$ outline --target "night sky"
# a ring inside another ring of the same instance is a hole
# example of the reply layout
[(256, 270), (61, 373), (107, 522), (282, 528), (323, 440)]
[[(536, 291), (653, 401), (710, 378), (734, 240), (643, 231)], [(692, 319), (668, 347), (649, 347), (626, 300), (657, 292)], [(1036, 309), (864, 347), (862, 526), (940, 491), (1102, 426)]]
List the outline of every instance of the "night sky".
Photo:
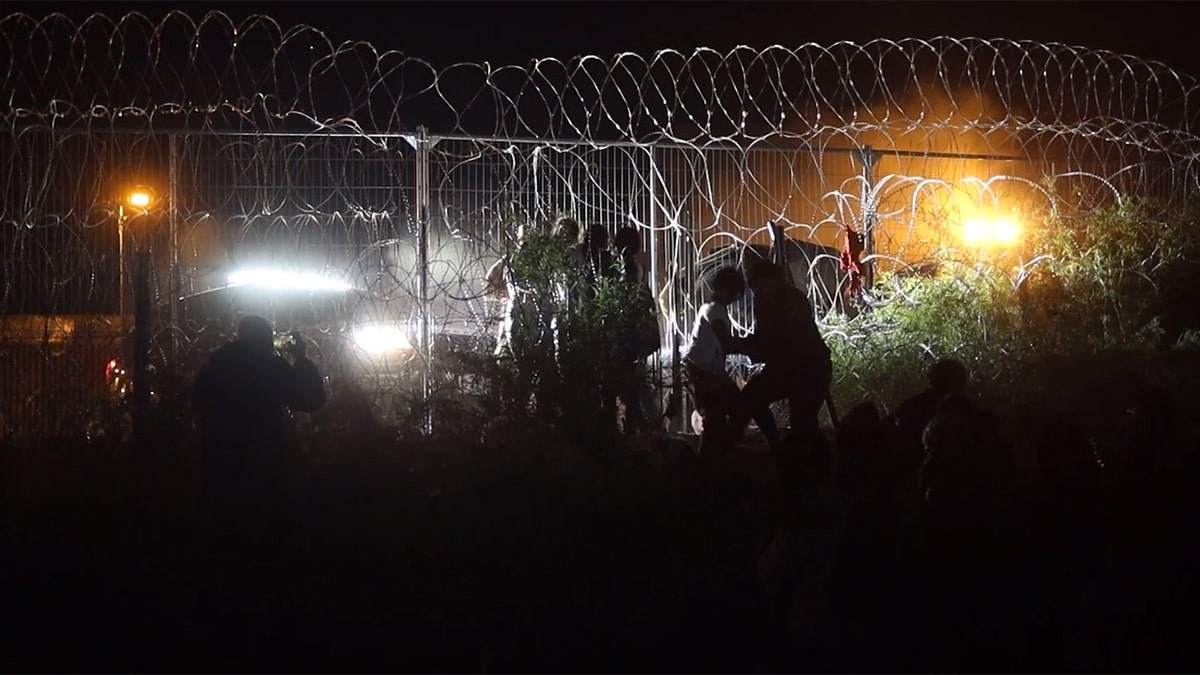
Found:
[(364, 40), (442, 65), (466, 61), (499, 64), (522, 63), (537, 57), (567, 58), (580, 54), (610, 55), (623, 50), (647, 54), (661, 48), (688, 50), (704, 45), (723, 51), (739, 44), (796, 46), (806, 42), (865, 41), (878, 37), (1002, 37), (1084, 45), (1158, 60), (1186, 73), (1200, 75), (1200, 51), (1195, 48), (1194, 24), (1185, 19), (1192, 2), (899, 2), (509, 2), (246, 2), (5, 2), (3, 13), (22, 11), (39, 16), (55, 10), (80, 18), (94, 11), (117, 15), (133, 9), (155, 17), (177, 8), (200, 16), (207, 10), (221, 11), (236, 19), (258, 13), (270, 14), (284, 25), (306, 23), (322, 29), (333, 41)]

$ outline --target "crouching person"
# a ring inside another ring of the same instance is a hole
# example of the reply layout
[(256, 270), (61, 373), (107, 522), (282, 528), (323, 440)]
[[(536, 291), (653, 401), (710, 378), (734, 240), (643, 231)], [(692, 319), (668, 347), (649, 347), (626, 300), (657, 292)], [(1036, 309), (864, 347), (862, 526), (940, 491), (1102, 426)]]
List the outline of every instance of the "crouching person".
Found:
[(709, 301), (700, 308), (687, 346), (682, 355), (688, 391), (694, 406), (702, 419), (700, 435), (700, 453), (727, 451), (736, 441), (734, 423), (742, 414), (740, 391), (726, 370), (726, 353), (737, 352), (739, 341), (731, 335), (728, 306), (742, 296), (745, 286), (744, 278), (738, 268), (726, 267), (717, 271), (712, 282), (712, 294)]
[(746, 354), (763, 365), (762, 371), (751, 377), (742, 390), (745, 403), (742, 416), (736, 422), (737, 433), (741, 433), (752, 417), (775, 455), (781, 448), (777, 424), (770, 407), (776, 401), (787, 400), (792, 433), (805, 437), (818, 433), (820, 409), (828, 397), (832, 378), (831, 353), (816, 325), (812, 306), (805, 294), (788, 283), (785, 271), (777, 265), (763, 261), (748, 270), (750, 286), (753, 293), (757, 327), (753, 336), (745, 342)]

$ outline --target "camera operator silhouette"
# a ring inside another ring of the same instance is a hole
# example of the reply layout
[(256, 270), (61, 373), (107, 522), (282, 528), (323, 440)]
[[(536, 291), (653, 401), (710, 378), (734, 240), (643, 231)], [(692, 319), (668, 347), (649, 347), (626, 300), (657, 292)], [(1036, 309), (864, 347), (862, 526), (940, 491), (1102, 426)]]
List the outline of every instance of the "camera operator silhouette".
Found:
[(307, 358), (304, 340), (296, 333), (284, 348), (291, 362), (276, 350), (273, 327), (266, 318), (251, 315), (241, 319), (236, 340), (214, 350), (195, 381), (194, 391), (198, 425), (203, 447), (206, 486), (212, 496), (216, 494), (224, 498), (265, 498), (278, 480), (282, 465), (286, 433), (285, 406), (299, 412), (313, 412), (326, 402), (324, 382), (315, 364)]

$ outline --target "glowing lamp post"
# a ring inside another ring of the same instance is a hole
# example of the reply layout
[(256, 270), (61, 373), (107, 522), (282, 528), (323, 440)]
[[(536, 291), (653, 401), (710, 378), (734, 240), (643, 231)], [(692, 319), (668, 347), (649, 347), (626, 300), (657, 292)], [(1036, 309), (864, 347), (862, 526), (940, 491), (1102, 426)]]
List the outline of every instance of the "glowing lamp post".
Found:
[(143, 188), (138, 188), (129, 194), (128, 199), (128, 204), (132, 207), (144, 209), (148, 208), (151, 204), (153, 200), (151, 193), (147, 190)]
[(154, 201), (154, 194), (149, 188), (139, 186), (134, 188), (119, 201), (118, 206), (119, 271), (120, 312), (122, 323), (125, 323), (127, 315), (127, 300), (128, 276), (126, 237), (126, 223), (131, 216), (137, 214), (146, 214)]
[[(146, 421), (150, 413), (149, 374), (150, 339), (149, 334), (150, 299), (149, 276), (149, 254), (137, 253), (137, 279), (134, 291), (135, 298), (133, 348), (132, 406), (133, 420), (133, 440), (136, 453), (140, 453), (146, 450)], [(136, 186), (118, 201), (118, 220), (120, 287), (120, 307), (122, 332), (126, 333), (128, 329), (128, 291), (129, 273), (127, 260), (126, 227), (128, 219), (133, 215), (147, 213), (154, 202), (154, 192), (144, 187)]]

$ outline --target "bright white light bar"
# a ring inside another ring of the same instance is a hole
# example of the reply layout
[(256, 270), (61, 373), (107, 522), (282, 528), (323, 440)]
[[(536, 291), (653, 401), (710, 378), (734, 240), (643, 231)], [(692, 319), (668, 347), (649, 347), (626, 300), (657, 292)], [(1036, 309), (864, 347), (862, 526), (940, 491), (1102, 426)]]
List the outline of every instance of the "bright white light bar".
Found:
[(337, 292), (350, 290), (353, 286), (341, 280), (315, 275), (285, 272), (273, 270), (257, 269), (253, 270), (242, 270), (231, 273), (228, 278), (229, 285), (234, 286), (247, 285), (276, 290), (329, 291)]
[(394, 351), (410, 350), (412, 346), (407, 337), (401, 329), (395, 326), (377, 325), (369, 325), (356, 328), (352, 334), (352, 339), (357, 346), (369, 354), (381, 355)]

